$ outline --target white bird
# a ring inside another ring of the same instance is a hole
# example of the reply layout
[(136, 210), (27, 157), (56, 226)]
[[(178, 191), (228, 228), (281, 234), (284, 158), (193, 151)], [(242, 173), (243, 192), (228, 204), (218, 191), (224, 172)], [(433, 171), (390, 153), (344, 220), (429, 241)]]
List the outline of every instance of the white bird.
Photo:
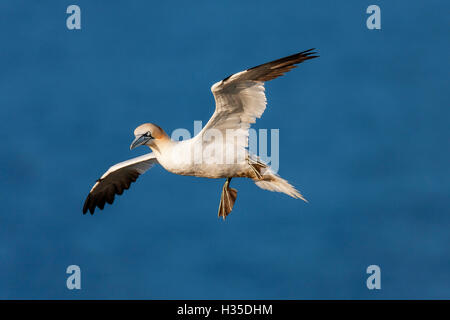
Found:
[(293, 55), (260, 65), (232, 75), (214, 84), (211, 88), (216, 104), (215, 112), (202, 130), (192, 139), (177, 141), (172, 140), (159, 126), (149, 123), (142, 124), (134, 130), (135, 139), (129, 149), (142, 145), (148, 146), (153, 152), (114, 165), (97, 181), (88, 194), (83, 207), (84, 214), (89, 210), (92, 215), (97, 207), (103, 209), (106, 202), (113, 204), (115, 194), (121, 195), (136, 179), (153, 165), (158, 163), (168, 171), (176, 174), (210, 178), (226, 178), (220, 201), (218, 215), (224, 219), (231, 211), (237, 197), (237, 190), (229, 187), (233, 177), (246, 177), (252, 179), (259, 188), (284, 193), (294, 198), (305, 199), (292, 185), (272, 171), (270, 167), (248, 151), (248, 130), (251, 124), (262, 115), (266, 107), (266, 100), (264, 82), (274, 79), (296, 67), (295, 65), (318, 56), (313, 48)]

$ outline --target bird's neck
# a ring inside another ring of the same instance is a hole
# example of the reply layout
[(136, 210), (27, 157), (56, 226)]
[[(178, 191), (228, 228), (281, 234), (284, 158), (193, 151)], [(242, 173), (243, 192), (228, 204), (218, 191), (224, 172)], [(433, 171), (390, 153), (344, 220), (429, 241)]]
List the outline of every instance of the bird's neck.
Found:
[(149, 145), (148, 146), (153, 152), (161, 154), (162, 153), (169, 148), (170, 148), (175, 144), (178, 142), (176, 141), (171, 140), (169, 136), (168, 135), (164, 135), (162, 138), (153, 140), (151, 141), (153, 142)]

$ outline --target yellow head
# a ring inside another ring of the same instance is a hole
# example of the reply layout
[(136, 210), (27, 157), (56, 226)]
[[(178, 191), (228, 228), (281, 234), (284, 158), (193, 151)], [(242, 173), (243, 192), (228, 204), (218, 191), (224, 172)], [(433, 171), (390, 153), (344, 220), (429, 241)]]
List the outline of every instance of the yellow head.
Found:
[(168, 136), (163, 129), (156, 125), (151, 123), (146, 123), (137, 127), (134, 131), (135, 139), (130, 146), (130, 150), (142, 145), (146, 145), (150, 147), (157, 147), (158, 143), (169, 140)]

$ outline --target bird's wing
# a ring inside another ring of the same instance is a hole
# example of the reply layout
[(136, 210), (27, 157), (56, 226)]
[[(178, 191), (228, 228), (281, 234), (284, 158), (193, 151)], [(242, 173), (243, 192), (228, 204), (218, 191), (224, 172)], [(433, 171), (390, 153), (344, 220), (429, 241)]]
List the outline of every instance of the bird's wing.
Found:
[(210, 129), (220, 130), (224, 136), (228, 129), (235, 130), (235, 135), (242, 138), (238, 140), (244, 148), (248, 146), (248, 130), (251, 124), (256, 122), (256, 118), (260, 118), (266, 107), (266, 100), (264, 82), (274, 79), (296, 67), (296, 65), (310, 59), (318, 57), (312, 48), (305, 51), (267, 63), (234, 74), (215, 84), (210, 88), (215, 97), (216, 107), (214, 114), (199, 134), (200, 138)]
[(106, 201), (107, 202), (112, 205), (116, 194), (121, 195), (124, 191), (130, 187), (131, 183), (135, 182), (138, 177), (149, 169), (154, 164), (158, 162), (153, 153), (149, 153), (117, 164), (109, 168), (95, 184), (90, 191), (85, 201), (83, 208), (83, 215), (89, 210), (92, 215), (97, 207), (103, 209)]

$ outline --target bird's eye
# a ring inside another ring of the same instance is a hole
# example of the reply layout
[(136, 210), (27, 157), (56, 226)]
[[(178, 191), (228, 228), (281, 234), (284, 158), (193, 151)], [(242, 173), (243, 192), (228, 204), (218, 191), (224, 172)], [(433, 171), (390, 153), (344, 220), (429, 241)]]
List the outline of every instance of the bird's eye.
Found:
[(149, 131), (145, 133), (144, 136), (148, 137), (152, 137), (150, 131)]

